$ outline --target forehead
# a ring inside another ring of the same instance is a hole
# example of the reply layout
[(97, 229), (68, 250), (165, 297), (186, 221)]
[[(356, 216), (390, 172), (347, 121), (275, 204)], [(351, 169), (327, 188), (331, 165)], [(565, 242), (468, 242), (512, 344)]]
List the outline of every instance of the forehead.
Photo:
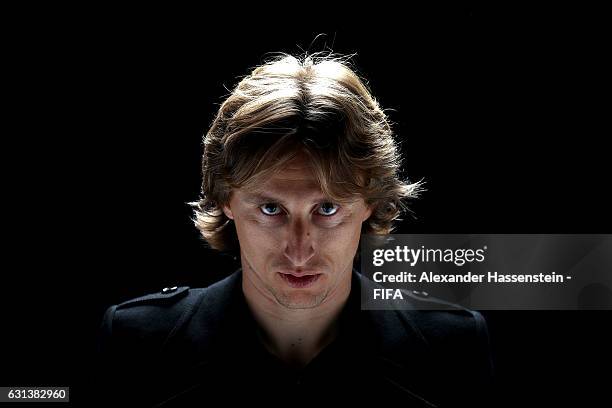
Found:
[(275, 191), (279, 193), (283, 193), (289, 195), (293, 193), (310, 194), (322, 194), (321, 188), (312, 168), (308, 163), (302, 160), (298, 160), (290, 163), (279, 171), (274, 173), (262, 186), (264, 191)]
[(312, 165), (303, 155), (299, 155), (287, 163), (276, 172), (268, 179), (270, 184), (279, 183), (304, 182), (308, 184), (315, 183), (318, 187), (318, 183), (316, 179)]
[(261, 181), (258, 185), (251, 188), (245, 189), (241, 192), (247, 200), (272, 199), (279, 201), (294, 199), (314, 199), (325, 198), (324, 194), (314, 172), (312, 165), (308, 159), (302, 155), (299, 155)]

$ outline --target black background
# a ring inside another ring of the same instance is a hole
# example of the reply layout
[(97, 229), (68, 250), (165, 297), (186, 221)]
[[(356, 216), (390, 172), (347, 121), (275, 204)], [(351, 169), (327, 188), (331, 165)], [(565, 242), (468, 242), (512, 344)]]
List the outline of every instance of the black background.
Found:
[[(271, 53), (332, 50), (344, 54), (357, 53), (353, 61), (394, 123), (406, 160), (405, 175), (414, 180), (425, 179), (427, 190), (411, 207), (415, 214), (405, 216), (396, 233), (610, 233), (609, 154), (605, 143), (610, 134), (605, 28), (597, 10), (551, 9), (488, 9), (473, 5), (448, 9), (370, 8), (337, 11), (307, 6), (274, 16), (283, 6), (255, 10), (236, 6), (224, 10), (110, 9), (39, 9), (5, 13), (5, 61), (8, 104), (4, 111), (8, 128), (2, 141), (4, 228), (2, 322), (0, 385), (69, 385), (74, 405), (92, 398), (88, 393), (96, 334), (104, 309), (111, 304), (170, 285), (204, 286), (234, 270), (237, 262), (206, 249), (191, 222), (188, 202), (199, 197), (201, 140), (227, 90)], [(556, 405), (575, 397), (587, 405), (610, 394), (604, 387), (609, 377), (612, 316), (609, 311), (483, 312), (489, 323), (499, 385), (500, 405)]]

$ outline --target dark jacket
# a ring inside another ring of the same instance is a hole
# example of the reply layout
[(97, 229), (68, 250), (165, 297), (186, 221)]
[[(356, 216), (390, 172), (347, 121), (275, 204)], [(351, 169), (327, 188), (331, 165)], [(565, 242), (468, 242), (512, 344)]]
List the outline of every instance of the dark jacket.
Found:
[[(291, 370), (266, 351), (258, 339), (258, 330), (244, 299), (241, 286), (241, 270), (230, 276), (206, 288), (167, 288), (163, 291), (131, 300), (109, 308), (103, 319), (100, 345), (102, 394), (110, 399), (101, 404), (120, 401), (141, 406), (204, 406), (213, 401), (227, 403), (240, 402), (245, 398), (251, 402), (260, 401), (270, 406), (287, 406), (304, 405), (325, 406), (329, 403), (376, 403), (401, 402), (403, 406), (426, 407), (483, 406), (491, 388), (492, 369), (486, 324), (481, 314), (457, 306), (451, 310), (360, 310), (360, 293), (362, 286), (374, 284), (354, 270), (351, 294), (340, 318), (338, 337), (301, 371)], [(408, 302), (436, 304), (437, 300), (411, 294)]]

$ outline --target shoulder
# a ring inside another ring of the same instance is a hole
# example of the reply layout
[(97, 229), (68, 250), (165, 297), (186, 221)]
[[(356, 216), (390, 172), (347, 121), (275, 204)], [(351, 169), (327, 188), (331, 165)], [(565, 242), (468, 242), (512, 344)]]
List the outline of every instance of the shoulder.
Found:
[(430, 296), (428, 293), (417, 291), (405, 291), (410, 307), (401, 308), (398, 312), (406, 319), (416, 324), (425, 337), (433, 339), (438, 338), (443, 340), (448, 337), (487, 337), (487, 327), (486, 322), (481, 313), (447, 301)]
[(109, 336), (120, 332), (127, 334), (131, 332), (147, 333), (150, 335), (168, 332), (178, 321), (188, 308), (192, 304), (204, 293), (206, 289), (196, 289), (185, 286), (181, 287), (166, 287), (157, 292), (134, 298), (108, 308), (103, 319), (103, 325)]
[[(468, 309), (460, 305), (436, 298), (425, 292), (402, 289), (402, 298), (385, 304), (384, 310), (369, 310), (368, 313), (381, 336), (387, 339), (384, 343), (393, 345), (394, 349), (401, 355), (404, 351), (406, 342), (422, 346), (423, 350), (453, 361), (476, 358), (483, 362), (483, 367), (488, 371), (492, 371), (489, 337), (486, 321), (480, 312)], [(379, 285), (360, 274), (361, 287), (369, 290), (372, 285), (378, 287)], [(366, 303), (362, 305), (364, 309), (374, 306), (382, 306), (378, 304), (370, 304)]]
[(118, 304), (108, 307), (104, 315), (100, 330), (99, 347), (102, 351), (109, 351), (116, 348), (120, 342), (123, 347), (145, 348), (150, 347), (159, 349), (185, 325), (197, 310), (203, 311), (203, 316), (215, 314), (214, 309), (220, 307), (229, 290), (236, 278), (235, 273), (228, 277), (206, 288), (191, 288), (187, 286), (175, 286), (163, 288), (156, 292), (128, 300)]
[[(366, 314), (374, 327), (378, 347), (383, 360), (390, 373), (399, 372), (394, 379), (399, 385), (406, 381), (406, 389), (412, 387), (428, 400), (435, 401), (445, 401), (449, 397), (448, 406), (480, 406), (480, 401), (488, 401), (494, 374), (492, 356), (486, 322), (481, 313), (434, 297), (425, 292), (402, 290), (402, 297), (393, 304), (387, 304), (384, 310), (367, 310)], [(371, 285), (375, 283), (362, 276), (361, 285)], [(408, 380), (415, 371), (419, 377)], [(440, 394), (439, 389), (445, 389), (444, 395)]]
[[(231, 301), (231, 294), (234, 290), (239, 279), (236, 272), (228, 277), (206, 288), (192, 288), (185, 286), (170, 287), (108, 307), (102, 321), (97, 341), (98, 351), (95, 362), (98, 368), (98, 385), (105, 392), (101, 392), (104, 406), (111, 405), (113, 401), (124, 400), (142, 406), (157, 403), (192, 381), (191, 368), (198, 363), (184, 346), (191, 339), (200, 344), (209, 340), (213, 331), (211, 328), (223, 313), (221, 309)], [(196, 320), (198, 330), (192, 332), (188, 330)]]
[(425, 293), (417, 292), (410, 297), (412, 304), (418, 306), (413, 309), (397, 310), (398, 317), (422, 338), (431, 359), (430, 364), (434, 367), (439, 367), (435, 370), (440, 378), (447, 377), (449, 381), (457, 381), (462, 376), (466, 376), (472, 381), (488, 388), (494, 374), (493, 362), (487, 325), (483, 316), (480, 312), (470, 309), (432, 297)]
[[(380, 313), (374, 312), (377, 319), (396, 321), (398, 317), (402, 321), (425, 336), (439, 337), (483, 334), (486, 329), (486, 324), (484, 318), (479, 312), (465, 308), (460, 305), (436, 298), (423, 291), (400, 289), (402, 295), (399, 299), (377, 300), (362, 300), (362, 310), (382, 311)], [(374, 282), (365, 276), (357, 272), (360, 288), (365, 293), (370, 293), (376, 288), (384, 288), (379, 284)]]

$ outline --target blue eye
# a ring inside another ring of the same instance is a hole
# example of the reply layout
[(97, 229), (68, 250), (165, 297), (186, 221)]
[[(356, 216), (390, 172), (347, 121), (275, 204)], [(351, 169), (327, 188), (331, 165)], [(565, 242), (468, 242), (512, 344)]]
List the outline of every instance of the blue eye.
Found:
[(273, 203), (268, 203), (264, 204), (259, 207), (262, 213), (266, 215), (271, 216), (279, 215), (281, 210), (280, 211), (280, 207), (277, 204)]
[(327, 203), (322, 203), (319, 207), (318, 211), (317, 211), (319, 215), (326, 216), (330, 216), (335, 215), (339, 208), (336, 204), (329, 202), (325, 202)]

